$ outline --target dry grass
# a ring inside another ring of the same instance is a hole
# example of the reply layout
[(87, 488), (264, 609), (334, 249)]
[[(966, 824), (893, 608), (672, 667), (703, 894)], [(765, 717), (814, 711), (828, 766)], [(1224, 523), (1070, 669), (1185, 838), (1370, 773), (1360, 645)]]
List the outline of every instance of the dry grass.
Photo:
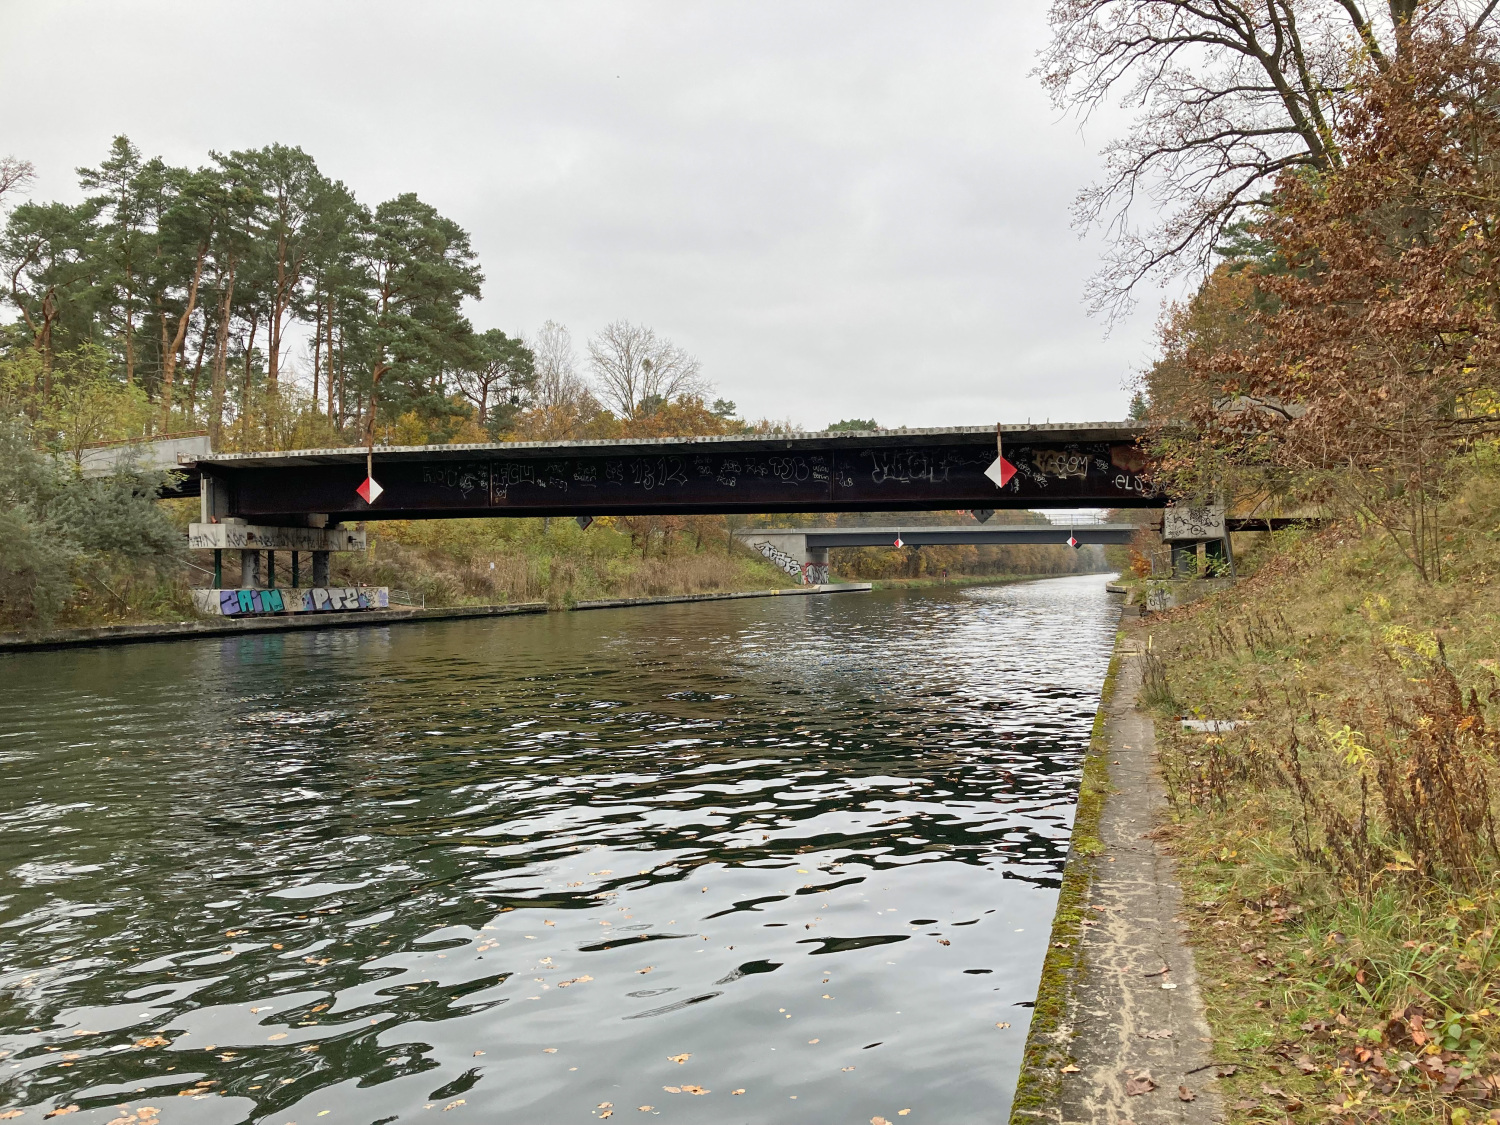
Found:
[(1235, 731), (1194, 735), (1173, 722), (1158, 722), (1158, 742), (1173, 804), (1172, 838), (1197, 923), (1191, 929), (1210, 954), (1199, 959), (1222, 1062), (1236, 1069), (1224, 1079), (1233, 1118), (1443, 1121), (1500, 1114), (1500, 858), (1493, 811), (1500, 770), (1495, 733), (1500, 606), (1492, 576), (1500, 572), (1500, 471), (1487, 451), (1464, 466), (1444, 511), (1447, 582), (1425, 584), (1385, 538), (1353, 527), (1282, 539), (1265, 550), (1256, 576), (1202, 604), (1174, 612), (1153, 625), (1149, 703), (1163, 720), (1183, 714), (1243, 721)]
[(583, 532), (571, 521), (512, 520), (508, 521), (458, 520), (371, 525), (375, 544), (370, 557), (340, 557), (338, 573), (351, 580), (403, 589), (424, 595), (429, 606), (544, 600), (557, 607), (588, 599), (749, 590), (788, 585), (787, 575), (741, 547), (727, 551), (725, 542), (700, 545), (688, 536), (660, 545), (649, 558), (633, 547), (629, 535), (602, 522)]

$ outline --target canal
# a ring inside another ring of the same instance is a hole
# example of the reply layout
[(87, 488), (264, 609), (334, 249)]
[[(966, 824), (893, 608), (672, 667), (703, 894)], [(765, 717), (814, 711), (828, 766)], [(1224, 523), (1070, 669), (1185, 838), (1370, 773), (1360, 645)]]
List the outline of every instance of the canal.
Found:
[(0, 1105), (33, 1117), (74, 1105), (71, 1123), (500, 1121), (516, 1125), (618, 1119), (769, 1125), (900, 1122), (952, 1125), (1006, 1120), (1067, 846), (1076, 785), (1119, 613), (1101, 575), (1012, 585), (752, 600), (312, 633), (254, 636), (0, 657)]

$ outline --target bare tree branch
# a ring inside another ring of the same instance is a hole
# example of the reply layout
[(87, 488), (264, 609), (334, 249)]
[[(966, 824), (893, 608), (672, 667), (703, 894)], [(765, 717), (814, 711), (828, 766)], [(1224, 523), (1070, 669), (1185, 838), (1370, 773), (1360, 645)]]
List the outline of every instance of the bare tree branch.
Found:
[[(1074, 221), (1082, 228), (1103, 226), (1114, 246), (1089, 289), (1094, 309), (1112, 317), (1129, 308), (1139, 283), (1207, 269), (1224, 230), (1270, 191), (1278, 175), (1288, 168), (1334, 169), (1342, 162), (1334, 137), (1358, 51), (1351, 51), (1351, 38), (1381, 69), (1401, 52), (1411, 21), (1419, 17), (1415, 0), (1388, 0), (1378, 23), (1354, 0), (1053, 0), (1050, 16), (1053, 38), (1036, 71), (1057, 105), (1085, 117), (1108, 100), (1139, 112), (1128, 134), (1104, 148), (1104, 178), (1078, 196)], [(1436, 0), (1421, 10), (1420, 18), (1475, 28), (1489, 19), (1500, 0)], [(1152, 217), (1137, 223), (1143, 204)]]

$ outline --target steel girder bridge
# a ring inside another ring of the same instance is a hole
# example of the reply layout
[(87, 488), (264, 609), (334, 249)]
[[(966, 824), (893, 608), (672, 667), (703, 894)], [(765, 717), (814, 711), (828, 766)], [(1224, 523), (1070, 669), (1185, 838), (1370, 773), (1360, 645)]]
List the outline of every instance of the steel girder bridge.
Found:
[[(319, 526), (353, 520), (507, 517), (1017, 509), (1163, 507), (1167, 500), (1141, 475), (1145, 462), (1136, 444), (1145, 428), (1137, 422), (1092, 423), (601, 441), (511, 443), (198, 455), (180, 458), (183, 494), (201, 493), (203, 523), (235, 520), (269, 526)], [(370, 504), (357, 492), (369, 473), (382, 489)]]

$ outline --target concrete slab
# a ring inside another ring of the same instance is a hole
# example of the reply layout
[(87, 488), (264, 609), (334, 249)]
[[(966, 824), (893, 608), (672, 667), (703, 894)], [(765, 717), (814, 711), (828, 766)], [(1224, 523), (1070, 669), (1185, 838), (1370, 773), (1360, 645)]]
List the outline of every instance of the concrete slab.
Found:
[(1102, 754), (1109, 787), (1087, 855), (1074, 848), (1064, 886), (1066, 912), (1060, 909), (1048, 966), (1063, 993), (1056, 1026), (1034, 1028), (1023, 1085), (1031, 1096), (1019, 1098), (1014, 1119), (1104, 1125), (1159, 1123), (1203, 1125), (1224, 1120), (1223, 1101), (1215, 1088), (1211, 1038), (1181, 914), (1181, 895), (1172, 859), (1151, 836), (1165, 809), (1165, 791), (1158, 771), (1152, 721), (1134, 706), (1142, 678), (1135, 638), (1141, 634), (1138, 621), (1126, 617), (1116, 652), (1112, 689), (1102, 707), (1102, 729), (1090, 754)]

